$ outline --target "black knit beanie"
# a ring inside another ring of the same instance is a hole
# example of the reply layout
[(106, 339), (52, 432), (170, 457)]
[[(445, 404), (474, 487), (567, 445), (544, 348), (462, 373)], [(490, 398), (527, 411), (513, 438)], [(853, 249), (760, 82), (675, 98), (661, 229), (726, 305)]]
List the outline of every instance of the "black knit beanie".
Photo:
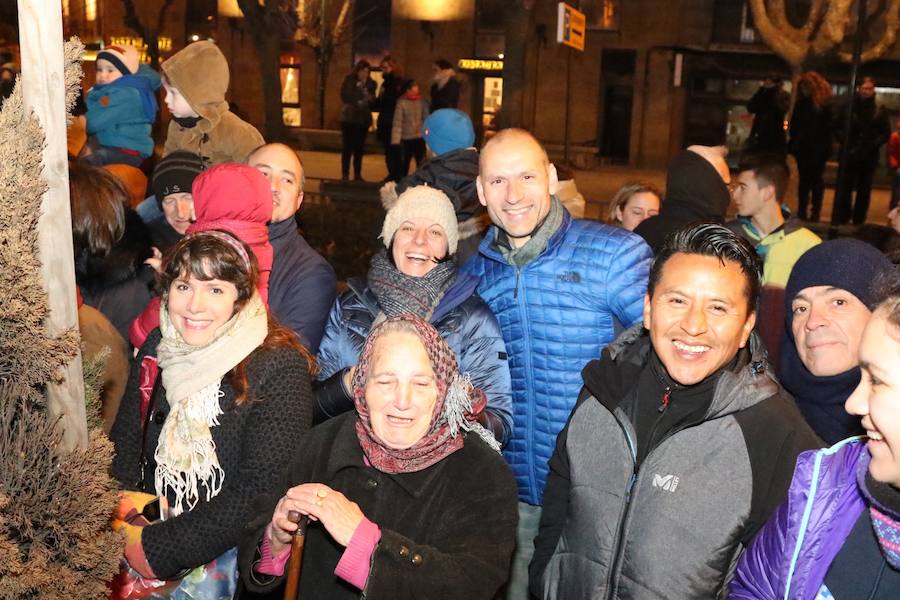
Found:
[(843, 238), (824, 242), (810, 249), (795, 263), (785, 289), (785, 301), (788, 324), (792, 322), (791, 304), (795, 296), (804, 289), (817, 286), (830, 286), (849, 291), (871, 310), (874, 306), (874, 299), (871, 287), (874, 278), (882, 271), (890, 267), (891, 263), (886, 256), (873, 246), (859, 240)]
[(157, 202), (161, 207), (163, 199), (170, 194), (184, 192), (190, 193), (194, 179), (200, 174), (204, 167), (202, 160), (199, 155), (186, 151), (175, 151), (164, 157), (157, 165), (152, 175), (151, 188), (156, 197)]

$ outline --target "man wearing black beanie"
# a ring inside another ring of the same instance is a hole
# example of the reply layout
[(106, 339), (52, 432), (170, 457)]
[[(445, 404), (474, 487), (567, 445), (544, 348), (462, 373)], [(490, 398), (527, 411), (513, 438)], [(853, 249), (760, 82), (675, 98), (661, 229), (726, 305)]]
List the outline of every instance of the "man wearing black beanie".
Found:
[(194, 180), (205, 167), (199, 155), (185, 151), (175, 151), (164, 157), (157, 165), (151, 178), (150, 187), (163, 214), (148, 223), (153, 245), (162, 254), (182, 238), (193, 219), (193, 208), (192, 185)]
[(793, 394), (802, 413), (815, 432), (829, 445), (851, 436), (863, 433), (858, 417), (846, 413), (843, 404), (860, 382), (858, 351), (863, 329), (871, 316), (874, 301), (870, 287), (876, 275), (892, 265), (887, 258), (873, 246), (854, 239), (839, 239), (825, 242), (807, 251), (795, 264), (785, 290), (785, 300), (787, 333), (781, 354), (780, 374), (784, 387)]

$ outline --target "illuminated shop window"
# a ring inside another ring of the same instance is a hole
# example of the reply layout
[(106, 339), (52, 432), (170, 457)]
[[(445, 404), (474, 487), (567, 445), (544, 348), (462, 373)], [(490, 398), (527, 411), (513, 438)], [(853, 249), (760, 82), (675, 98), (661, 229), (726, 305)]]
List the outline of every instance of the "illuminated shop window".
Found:
[(281, 97), (283, 112), (283, 122), (285, 126), (300, 127), (302, 122), (301, 116), (300, 89), (300, 64), (299, 57), (293, 54), (282, 54), (280, 67)]

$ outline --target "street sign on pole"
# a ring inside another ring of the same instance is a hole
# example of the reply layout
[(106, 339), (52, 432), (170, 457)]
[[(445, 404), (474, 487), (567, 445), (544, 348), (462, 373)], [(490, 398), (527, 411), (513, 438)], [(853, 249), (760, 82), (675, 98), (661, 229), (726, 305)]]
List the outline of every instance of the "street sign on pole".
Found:
[(563, 44), (567, 45), (580, 51), (584, 50), (586, 23), (585, 14), (570, 6), (563, 2), (558, 2), (557, 42)]

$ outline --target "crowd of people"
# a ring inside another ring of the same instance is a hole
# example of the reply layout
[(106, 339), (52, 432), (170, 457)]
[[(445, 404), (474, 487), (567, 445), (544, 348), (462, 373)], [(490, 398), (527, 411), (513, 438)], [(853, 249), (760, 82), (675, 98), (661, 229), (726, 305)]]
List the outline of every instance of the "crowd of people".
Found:
[[(477, 149), (470, 117), (455, 107), (460, 88), (448, 62), (436, 62), (430, 108), (394, 59), (384, 59), (382, 91), (377, 95), (368, 64), (360, 62), (342, 84), (343, 176), (357, 175), (373, 106), (380, 106), (377, 126), (391, 180), (383, 188), (382, 246), (363, 277), (349, 279), (339, 293), (335, 272), (298, 232), (295, 219), (304, 198), (304, 167), (296, 150), (264, 138), (227, 108), (228, 64), (214, 43), (195, 42), (163, 63), (158, 82), (135, 59), (134, 49), (112, 45), (98, 55), (98, 79), (87, 95), (87, 142), (69, 166), (81, 333), (112, 352), (104, 382), (104, 425), (117, 450), (111, 473), (123, 490), (113, 524), (127, 539), (121, 572), (114, 585), (113, 598), (282, 598), (286, 584), (301, 598), (465, 599), (694, 598), (898, 598), (900, 587), (900, 270), (880, 249), (856, 239), (821, 240), (783, 207), (789, 175), (782, 155), (749, 154), (732, 173), (720, 147), (690, 146), (670, 161), (664, 191), (644, 182), (629, 183), (611, 200), (607, 223), (581, 219), (585, 201), (565, 186), (574, 176), (553, 164), (538, 139), (523, 129), (503, 129)], [(107, 167), (141, 168), (155, 112), (154, 85), (163, 86), (172, 120), (144, 200)], [(108, 113), (120, 100), (133, 110)], [(306, 540), (300, 568), (297, 539)], [(738, 215), (725, 220), (732, 200)]]
[[(840, 224), (864, 225), (868, 214), (874, 175), (880, 162), (881, 148), (891, 139), (892, 133), (887, 110), (876, 102), (876, 83), (873, 77), (863, 77), (854, 93), (845, 98), (833, 99), (831, 86), (822, 75), (814, 71), (801, 73), (797, 83), (796, 103), (790, 116), (790, 125), (787, 132), (785, 125), (790, 103), (790, 95), (783, 89), (780, 77), (768, 77), (746, 105), (753, 118), (752, 127), (744, 149), (751, 154), (792, 154), (796, 160), (798, 172), (798, 218), (816, 223), (820, 220), (824, 191), (824, 173), (827, 161), (832, 158), (834, 146), (847, 144), (839, 152), (844, 180), (836, 182), (835, 213), (833, 221)], [(896, 145), (888, 147), (888, 166), (896, 173), (899, 164)], [(900, 181), (894, 176), (895, 190)], [(851, 115), (847, 121), (848, 107)]]

